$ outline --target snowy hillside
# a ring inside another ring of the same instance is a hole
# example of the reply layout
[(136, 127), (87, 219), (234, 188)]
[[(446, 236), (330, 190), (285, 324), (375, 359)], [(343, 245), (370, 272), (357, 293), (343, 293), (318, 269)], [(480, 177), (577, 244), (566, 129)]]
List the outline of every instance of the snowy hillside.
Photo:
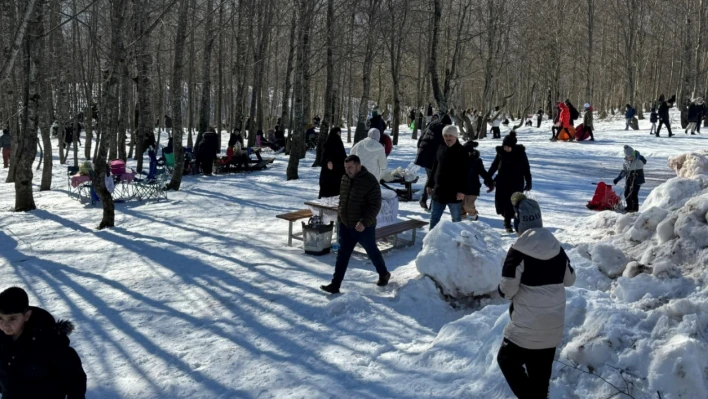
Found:
[[(168, 192), (168, 202), (131, 202), (116, 204), (116, 229), (96, 232), (101, 216), (100, 204), (92, 207), (67, 197), (67, 172), (55, 156), (53, 191), (38, 192), (39, 175), (35, 176), (37, 210), (26, 214), (8, 212), (14, 203), (14, 187), (0, 183), (0, 272), (4, 274), (2, 289), (14, 284), (27, 288), (31, 303), (48, 309), (57, 317), (72, 319), (78, 327), (71, 337), (89, 377), (89, 398), (363, 398), (512, 398), (495, 358), (508, 317), (508, 302), (495, 296), (449, 304), (431, 279), (420, 275), (421, 267), (435, 271), (436, 248), (450, 247), (451, 237), (479, 252), (469, 260), (488, 250), (496, 263), (515, 238), (503, 232), (501, 219), (494, 213), (493, 194), (483, 193), (477, 203), (481, 222), (433, 234), (413, 247), (391, 251), (384, 258), (393, 278), (389, 287), (377, 288), (375, 270), (365, 257), (354, 255), (339, 296), (327, 296), (317, 288), (331, 279), (335, 255), (306, 256), (298, 243), (287, 247), (288, 224), (274, 215), (303, 208), (305, 201), (317, 198), (319, 168), (311, 168), (313, 153), (300, 164), (300, 180), (285, 182), (286, 156), (280, 155), (267, 171), (211, 177), (186, 176), (180, 192)], [(596, 142), (549, 143), (550, 127), (518, 129), (519, 143), (527, 147), (533, 178), (532, 196), (541, 204), (544, 222), (564, 245), (577, 272), (576, 286), (568, 289), (565, 332), (551, 380), (551, 398), (608, 398), (619, 390), (643, 398), (708, 398), (708, 275), (708, 158), (676, 158), (671, 165), (682, 168), (680, 176), (668, 166), (669, 158), (708, 147), (708, 128), (702, 136), (685, 136), (674, 113), (675, 138), (649, 136), (649, 121), (640, 121), (641, 131), (624, 131), (624, 121), (596, 122)], [(630, 145), (647, 157), (646, 182), (640, 193), (641, 213), (632, 215), (591, 211), (585, 208), (598, 181), (611, 182), (621, 170), (624, 144)], [(406, 167), (416, 156), (415, 142), (405, 128), (389, 160), (389, 167)], [(426, 219), (429, 215), (415, 202), (399, 203), (399, 216)], [(484, 139), (478, 147), (488, 168), (500, 140)], [(476, 286), (485, 291), (495, 276), (484, 276)], [(474, 231), (484, 236), (484, 245), (471, 241)], [(440, 278), (455, 279), (439, 269)], [(1, 169), (0, 181), (5, 181), (7, 169)], [(423, 188), (424, 173), (416, 187)]]

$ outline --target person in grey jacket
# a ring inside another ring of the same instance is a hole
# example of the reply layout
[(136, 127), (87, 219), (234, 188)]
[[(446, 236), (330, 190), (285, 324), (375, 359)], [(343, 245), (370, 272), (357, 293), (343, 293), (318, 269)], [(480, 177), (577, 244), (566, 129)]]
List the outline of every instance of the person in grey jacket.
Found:
[(3, 164), (3, 168), (8, 168), (10, 159), (11, 149), (11, 136), (8, 129), (3, 129), (2, 134), (0, 137), (0, 147), (2, 152)]
[(623, 169), (614, 181), (615, 186), (621, 179), (625, 178), (625, 184), (624, 195), (626, 203), (625, 212), (637, 212), (639, 205), (638, 195), (641, 185), (645, 183), (643, 168), (647, 161), (640, 153), (629, 146), (625, 144), (624, 149), (625, 155)]
[(568, 257), (559, 242), (549, 230), (543, 227), (541, 212), (538, 202), (527, 198), (523, 193), (517, 192), (512, 195), (512, 202), (517, 213), (516, 231), (519, 237), (509, 250), (502, 267), (502, 280), (498, 290), (502, 296), (512, 301), (509, 311), (511, 319), (504, 330), (504, 338), (496, 359), (502, 372), (513, 393), (520, 398), (547, 398), (555, 350), (562, 340), (566, 299), (565, 287), (572, 286), (576, 277)]

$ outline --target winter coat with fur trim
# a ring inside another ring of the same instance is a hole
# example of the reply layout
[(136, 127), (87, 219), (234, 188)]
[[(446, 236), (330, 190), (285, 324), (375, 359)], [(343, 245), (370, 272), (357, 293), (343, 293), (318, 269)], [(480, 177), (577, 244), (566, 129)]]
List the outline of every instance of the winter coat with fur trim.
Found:
[(497, 214), (504, 215), (506, 210), (513, 213), (513, 207), (510, 200), (511, 196), (514, 192), (522, 192), (526, 188), (531, 189), (532, 181), (529, 162), (523, 145), (516, 144), (512, 147), (512, 151), (508, 153), (500, 146), (496, 147), (497, 154), (488, 171), (489, 176), (493, 176), (497, 173), (494, 179), (496, 191), (495, 194), (495, 205)]
[(524, 231), (510, 249), (505, 259), (502, 270), (502, 280), (498, 290), (502, 296), (512, 301), (510, 308), (510, 320), (504, 330), (504, 337), (518, 346), (528, 349), (544, 349), (557, 347), (562, 340), (566, 299), (565, 287), (574, 285), (576, 277), (569, 260), (559, 242), (548, 229), (540, 227)]
[(71, 346), (68, 336), (74, 329), (72, 322), (62, 320), (56, 321), (46, 310), (31, 306), (32, 314), (19, 338), (13, 342), (13, 338), (0, 332), (0, 390), (3, 399), (84, 399), (86, 390), (86, 377), (79, 356)]

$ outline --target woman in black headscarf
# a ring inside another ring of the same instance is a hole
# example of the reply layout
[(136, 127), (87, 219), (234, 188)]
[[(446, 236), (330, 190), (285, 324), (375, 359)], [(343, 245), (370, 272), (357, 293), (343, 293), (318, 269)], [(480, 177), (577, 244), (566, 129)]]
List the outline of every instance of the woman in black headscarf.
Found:
[(330, 130), (326, 141), (324, 145), (324, 149), (322, 157), (322, 167), (319, 182), (320, 189), (318, 198), (338, 196), (340, 191), (340, 185), (342, 177), (345, 173), (344, 164), (344, 159), (347, 157), (341, 137), (341, 128), (335, 127)]

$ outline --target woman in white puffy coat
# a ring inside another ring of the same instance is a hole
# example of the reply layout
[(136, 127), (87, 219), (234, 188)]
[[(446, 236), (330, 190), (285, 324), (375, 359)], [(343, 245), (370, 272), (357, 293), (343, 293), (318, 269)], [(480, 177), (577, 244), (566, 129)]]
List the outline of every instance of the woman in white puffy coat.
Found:
[(380, 137), (380, 133), (378, 129), (373, 128), (368, 131), (368, 137), (355, 144), (350, 151), (350, 155), (356, 155), (360, 158), (362, 167), (363, 166), (376, 177), (377, 181), (381, 181), (381, 176), (387, 165), (387, 160), (384, 147), (379, 143)]

